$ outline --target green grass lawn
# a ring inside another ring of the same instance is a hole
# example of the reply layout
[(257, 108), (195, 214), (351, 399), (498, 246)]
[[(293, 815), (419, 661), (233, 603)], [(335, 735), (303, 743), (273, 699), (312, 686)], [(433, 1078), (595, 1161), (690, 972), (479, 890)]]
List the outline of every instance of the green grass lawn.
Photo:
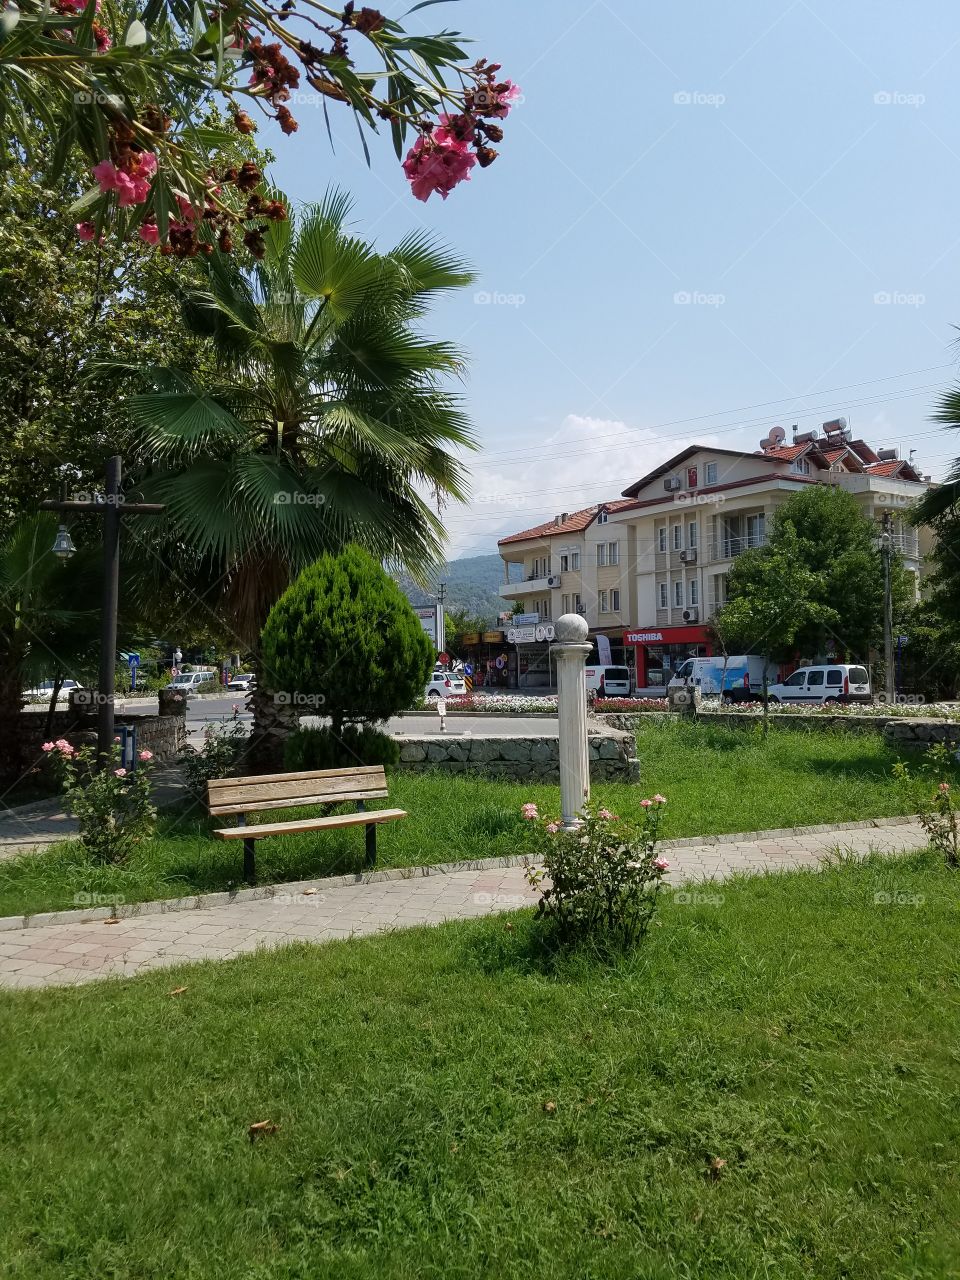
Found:
[[(12, 1280), (472, 1280), (484, 1276), (512, 1280), (939, 1280), (960, 1274), (960, 909), (960, 878), (926, 855), (723, 883), (718, 905), (683, 905), (664, 897), (658, 925), (639, 952), (609, 969), (582, 958), (549, 963), (532, 946), (530, 914), (502, 917), (313, 948), (305, 946), (62, 991), (0, 995), (0, 1270)], [(247, 1127), (263, 1120), (280, 1126), (252, 1144)], [(877, 893), (917, 900), (908, 905), (877, 905)]]
[[(904, 812), (890, 775), (895, 756), (877, 735), (857, 735), (842, 731), (773, 730), (765, 743), (756, 724), (733, 728), (675, 724), (644, 725), (638, 735), (643, 780), (639, 786), (603, 785), (594, 794), (621, 815), (636, 816), (641, 798), (659, 791), (669, 798), (661, 834), (666, 838), (861, 819)], [(71, 907), (79, 895), (117, 895), (131, 902), (225, 889), (241, 881), (242, 851), (239, 842), (216, 842), (208, 835), (212, 825), (197, 808), (190, 813), (165, 816), (158, 833), (124, 868), (91, 868), (77, 844), (64, 844), (45, 853), (0, 863), (0, 916)], [(383, 826), (378, 833), (379, 866), (392, 867), (519, 853), (527, 850), (531, 833), (519, 816), (520, 805), (529, 798), (539, 801), (545, 813), (559, 810), (559, 787), (442, 776), (399, 774), (391, 777), (389, 805), (407, 809), (409, 818)], [(363, 833), (356, 829), (270, 839), (257, 844), (258, 877), (262, 884), (359, 871), (362, 865)]]

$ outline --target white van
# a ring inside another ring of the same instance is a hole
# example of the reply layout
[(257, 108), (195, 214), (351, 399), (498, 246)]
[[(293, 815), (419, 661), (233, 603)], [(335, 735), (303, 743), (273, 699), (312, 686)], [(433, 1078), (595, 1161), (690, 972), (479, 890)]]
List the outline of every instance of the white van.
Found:
[(585, 668), (587, 692), (593, 691), (600, 697), (629, 697), (631, 692), (631, 678), (629, 669), (624, 666), (596, 665)]
[(856, 664), (830, 664), (799, 668), (785, 680), (769, 687), (768, 696), (770, 704), (783, 703), (819, 705), (829, 703), (872, 703), (873, 699), (871, 691), (869, 672), (865, 666)]
[[(751, 701), (762, 699), (764, 660), (760, 655), (737, 655), (725, 657), (717, 655), (712, 657), (690, 658), (680, 666), (669, 681), (668, 689), (690, 686), (697, 687), (704, 698), (720, 697), (725, 703)], [(778, 674), (777, 668), (771, 665), (768, 669), (768, 682), (775, 680)]]
[(216, 671), (208, 669), (181, 673), (172, 680), (170, 687), (184, 690), (188, 692), (196, 690), (201, 686), (211, 682), (216, 683), (218, 679)]

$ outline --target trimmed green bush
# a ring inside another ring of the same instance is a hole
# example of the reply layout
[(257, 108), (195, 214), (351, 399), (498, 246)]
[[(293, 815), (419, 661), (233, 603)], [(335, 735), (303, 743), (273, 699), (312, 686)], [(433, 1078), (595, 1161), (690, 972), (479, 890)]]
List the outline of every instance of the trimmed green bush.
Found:
[(410, 706), (414, 699), (422, 696), (434, 663), (434, 650), (404, 594), (371, 555), (357, 546), (350, 546), (337, 556), (324, 556), (303, 571), (272, 608), (261, 636), (261, 681), (275, 694), (284, 695), (299, 711), (330, 717), (333, 732), (340, 737), (344, 723), (379, 723)]
[(366, 765), (383, 765), (390, 768), (399, 764), (400, 746), (394, 739), (368, 725), (360, 726), (346, 725), (338, 735), (329, 727), (303, 729), (287, 738), (284, 747), (284, 762), (286, 769), (294, 772)]

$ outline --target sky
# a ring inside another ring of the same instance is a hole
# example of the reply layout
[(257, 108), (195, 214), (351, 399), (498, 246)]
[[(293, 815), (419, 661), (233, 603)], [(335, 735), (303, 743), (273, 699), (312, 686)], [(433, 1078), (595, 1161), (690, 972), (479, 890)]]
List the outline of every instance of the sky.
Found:
[[(386, 249), (412, 229), (426, 228), (473, 262), (478, 282), (434, 307), (428, 329), (467, 348), (470, 372), (462, 388), (481, 448), (469, 458), (473, 489), (471, 504), (446, 508), (450, 557), (496, 552), (497, 537), (608, 498), (692, 442), (755, 450), (772, 425), (810, 430), (842, 414), (874, 447), (916, 448), (918, 466), (937, 479), (960, 449), (960, 436), (930, 421), (938, 396), (957, 379), (957, 269), (960, 262), (960, 10), (946, 0), (844, 0), (745, 0), (723, 5), (691, 0), (681, 6), (622, 0), (463, 0), (429, 6), (403, 20), (410, 30), (452, 28), (473, 37), (469, 55), (495, 59), (524, 92), (506, 123), (498, 160), (443, 200), (414, 201), (387, 135), (371, 137), (368, 169), (353, 120), (333, 112), (334, 152), (318, 107), (294, 104), (301, 131), (290, 139), (263, 129), (259, 138), (278, 155), (272, 176), (294, 201), (318, 200), (331, 182), (355, 195), (354, 230)], [(379, 5), (399, 19), (412, 1)]]

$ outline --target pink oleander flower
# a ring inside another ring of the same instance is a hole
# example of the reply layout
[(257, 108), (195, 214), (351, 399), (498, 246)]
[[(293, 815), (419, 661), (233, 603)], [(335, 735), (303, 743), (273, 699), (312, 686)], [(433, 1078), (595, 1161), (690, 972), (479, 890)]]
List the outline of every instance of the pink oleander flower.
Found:
[(156, 223), (144, 222), (138, 230), (138, 237), (145, 243), (151, 246), (156, 246), (159, 242), (159, 230)]
[(654, 804), (662, 805), (667, 803), (666, 798), (659, 794), (656, 794), (652, 799)]
[(193, 223), (196, 218), (196, 211), (189, 199), (181, 195), (176, 195), (177, 203), (183, 218), (186, 223)]
[(127, 772), (126, 769), (121, 767), (113, 771), (115, 776), (119, 778), (125, 777)]
[(425, 203), (434, 192), (439, 193), (444, 200), (459, 183), (469, 179), (470, 171), (476, 163), (476, 157), (466, 142), (454, 137), (449, 130), (441, 126), (435, 129), (432, 135), (422, 135), (409, 152), (403, 163), (403, 171), (410, 181), (413, 197)]
[(157, 169), (157, 158), (152, 152), (131, 153), (129, 171), (117, 167), (107, 158), (93, 168), (92, 173), (102, 193), (116, 191), (120, 207), (129, 207), (135, 204), (144, 203), (148, 197), (150, 188), (150, 179)]
[(649, 799), (642, 799), (640, 802), (641, 807), (646, 809), (652, 806), (653, 802)]
[(143, 749), (137, 754), (140, 761), (147, 761), (153, 759), (153, 753), (147, 749)]
[(101, 23), (93, 23), (91, 29), (98, 52), (102, 53), (108, 51), (112, 46), (112, 39), (107, 29)]
[(506, 90), (497, 94), (497, 106), (488, 113), (495, 118), (501, 119), (506, 118), (512, 108), (522, 96), (521, 88), (510, 80), (505, 81)]
[(526, 820), (535, 820), (539, 818), (538, 808), (536, 803), (529, 802), (522, 805), (521, 811), (522, 817)]
[(560, 824), (556, 822), (551, 822), (546, 825), (546, 831), (551, 834), (556, 834), (560, 829)]
[(605, 808), (601, 808), (598, 812), (598, 818), (607, 821), (618, 821), (618, 815)]
[(662, 871), (668, 870), (670, 865), (669, 861), (662, 857), (658, 857), (654, 859), (652, 865)]
[(76, 230), (79, 240), (85, 244), (94, 240), (96, 233), (96, 229), (94, 223), (87, 221), (76, 223)]
[(41, 746), (41, 750), (46, 753), (55, 750), (55, 743), (51, 741), (49, 742), (44, 742)]

